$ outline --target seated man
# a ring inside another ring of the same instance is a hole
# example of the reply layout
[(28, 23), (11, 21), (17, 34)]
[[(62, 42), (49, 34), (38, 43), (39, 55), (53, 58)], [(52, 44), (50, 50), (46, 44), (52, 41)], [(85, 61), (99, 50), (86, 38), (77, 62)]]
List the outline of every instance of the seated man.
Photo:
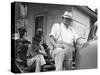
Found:
[(45, 55), (46, 57), (46, 53), (42, 45), (43, 41), (42, 39), (43, 33), (41, 29), (38, 29), (36, 34), (32, 40), (32, 45), (29, 46), (29, 49), (27, 53), (28, 59), (27, 58), (27, 63), (28, 67), (32, 67), (35, 63), (36, 65), (35, 73), (36, 72), (40, 72), (41, 68), (41, 65), (42, 67), (45, 63), (46, 65), (46, 62), (44, 58)]
[(63, 63), (65, 59), (67, 61), (65, 62), (69, 65), (68, 66), (67, 68), (71, 68), (72, 58), (73, 54), (72, 53), (74, 49), (74, 45), (73, 42), (77, 43), (75, 42), (77, 42), (81, 44), (82, 43), (78, 41), (81, 40), (78, 38), (80, 38), (76, 33), (73, 27), (72, 26), (72, 20), (73, 22), (72, 17), (72, 13), (68, 11), (65, 11), (64, 15), (62, 15), (62, 22), (60, 24), (56, 23), (54, 23), (52, 29), (51, 30), (50, 37), (50, 41), (53, 46), (52, 56), (53, 56), (55, 63), (55, 65), (56, 71), (60, 71), (66, 69), (63, 67)]
[(25, 40), (24, 34), (25, 36), (26, 29), (24, 27), (20, 27), (18, 30), (19, 34), (19, 38), (17, 39), (15, 43), (16, 43), (16, 60), (19, 61), (25, 62), (27, 58), (26, 56), (28, 48), (28, 46), (30, 43), (26, 38)]

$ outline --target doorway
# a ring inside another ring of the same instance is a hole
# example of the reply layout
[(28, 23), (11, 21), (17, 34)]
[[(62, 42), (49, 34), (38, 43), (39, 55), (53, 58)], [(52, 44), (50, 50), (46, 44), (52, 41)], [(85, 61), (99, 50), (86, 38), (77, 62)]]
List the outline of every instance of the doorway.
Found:
[(43, 29), (44, 21), (44, 16), (36, 16), (35, 19), (35, 33), (36, 35), (36, 30), (39, 28)]
[(46, 26), (47, 22), (47, 12), (41, 12), (43, 13), (38, 13), (34, 15), (34, 19), (35, 23), (34, 21), (35, 25), (35, 30), (34, 31), (36, 35), (36, 31), (39, 27), (40, 28), (43, 30), (43, 37), (45, 41), (46, 39), (46, 34), (47, 24)]

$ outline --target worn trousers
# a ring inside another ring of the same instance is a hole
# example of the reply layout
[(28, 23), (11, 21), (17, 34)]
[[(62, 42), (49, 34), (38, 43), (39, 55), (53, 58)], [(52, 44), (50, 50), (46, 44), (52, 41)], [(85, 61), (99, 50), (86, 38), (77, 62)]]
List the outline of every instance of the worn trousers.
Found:
[(36, 56), (32, 58), (27, 60), (27, 64), (28, 66), (32, 66), (35, 61), (35, 64), (33, 65), (37, 65), (36, 66), (35, 72), (40, 72), (41, 66), (44, 66), (42, 65), (46, 64), (46, 62), (43, 56), (44, 55), (36, 55)]
[(64, 60), (68, 61), (72, 60), (72, 52), (74, 48), (71, 46), (67, 46), (65, 49), (61, 48), (57, 48), (54, 50), (52, 55), (53, 57), (54, 58), (56, 71), (60, 71), (64, 69), (63, 66), (63, 64)]

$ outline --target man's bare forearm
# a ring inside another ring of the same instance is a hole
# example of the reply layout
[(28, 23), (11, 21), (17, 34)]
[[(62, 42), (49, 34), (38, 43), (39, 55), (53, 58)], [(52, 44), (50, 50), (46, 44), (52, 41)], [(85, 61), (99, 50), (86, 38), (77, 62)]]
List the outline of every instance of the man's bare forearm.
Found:
[(53, 46), (56, 46), (56, 42), (53, 36), (50, 36), (50, 41)]
[(56, 48), (56, 47), (60, 47), (60, 43), (59, 45), (53, 36), (51, 36), (50, 39), (51, 44)]

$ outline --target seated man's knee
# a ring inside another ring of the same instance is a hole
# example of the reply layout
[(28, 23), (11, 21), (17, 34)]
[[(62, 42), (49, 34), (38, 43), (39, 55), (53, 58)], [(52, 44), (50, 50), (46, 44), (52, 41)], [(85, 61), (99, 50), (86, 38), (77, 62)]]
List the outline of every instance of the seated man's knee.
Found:
[(43, 55), (39, 55), (39, 59), (42, 60), (44, 60), (44, 56)]
[(37, 58), (36, 61), (37, 63), (40, 62), (40, 58)]
[(40, 53), (39, 57), (43, 57), (42, 53), (41, 55)]

